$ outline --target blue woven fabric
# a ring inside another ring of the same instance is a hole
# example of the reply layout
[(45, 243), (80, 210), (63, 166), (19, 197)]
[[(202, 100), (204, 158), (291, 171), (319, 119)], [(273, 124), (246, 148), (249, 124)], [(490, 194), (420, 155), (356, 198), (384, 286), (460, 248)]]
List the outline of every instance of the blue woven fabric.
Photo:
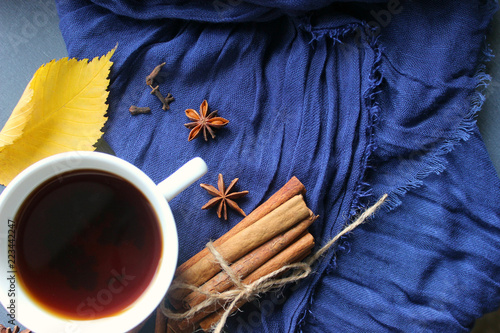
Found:
[[(492, 1), (338, 1), (330, 0), (260, 1), (178, 1), (170, 0), (132, 1), (71, 0), (57, 2), (61, 29), (70, 57), (91, 58), (104, 54), (118, 43), (110, 78), (109, 115), (104, 137), (118, 156), (133, 163), (158, 182), (192, 157), (202, 156), (210, 170), (199, 182), (215, 184), (219, 172), (227, 182), (239, 176), (238, 187), (251, 193), (239, 202), (244, 211), (250, 212), (287, 182), (294, 175), (306, 185), (308, 206), (321, 217), (310, 228), (319, 246), (335, 236), (355, 213), (387, 192), (391, 196), (384, 212), (354, 232), (320, 260), (313, 275), (301, 283), (249, 304), (228, 322), (228, 332), (420, 331), (447, 332), (467, 330), (478, 316), (500, 305), (498, 279), (500, 260), (500, 185), (472, 119), (484, 100), (480, 90), (487, 79), (480, 66), (486, 59), (484, 37), (497, 4)], [(170, 202), (179, 232), (181, 263), (200, 250), (208, 240), (221, 236), (242, 218), (230, 211), (228, 222), (217, 218), (215, 212), (198, 209), (211, 197), (195, 184)], [(187, 140), (185, 108), (197, 109), (205, 98), (212, 109), (231, 122), (212, 140)], [(144, 82), (145, 76), (162, 61), (166, 63), (159, 78), (160, 90), (175, 97), (170, 110), (165, 112)], [(129, 105), (150, 106), (151, 114), (130, 116)]]

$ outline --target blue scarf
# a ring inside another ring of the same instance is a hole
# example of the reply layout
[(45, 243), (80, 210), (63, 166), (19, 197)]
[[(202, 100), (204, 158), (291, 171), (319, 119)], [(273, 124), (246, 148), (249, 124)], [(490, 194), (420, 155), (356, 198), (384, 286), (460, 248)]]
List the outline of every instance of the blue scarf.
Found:
[[(375, 218), (342, 240), (336, 252), (330, 251), (315, 267), (315, 274), (299, 284), (246, 305), (241, 312), (229, 319), (227, 329), (231, 332), (394, 332), (467, 332), (476, 318), (500, 306), (500, 184), (473, 120), (484, 99), (481, 90), (488, 78), (481, 69), (488, 56), (483, 39), (497, 4), (484, 0), (360, 1), (310, 0), (229, 0), (199, 1), (151, 0), (147, 1), (61, 0), (57, 3), (61, 30), (71, 57), (90, 58), (104, 54), (118, 43), (111, 75), (108, 122), (103, 136), (118, 156), (138, 166), (157, 183), (195, 155), (204, 158), (210, 170), (199, 182), (215, 184), (220, 172), (227, 182), (238, 176), (238, 187), (251, 193), (239, 202), (245, 213), (254, 209), (295, 175), (307, 187), (306, 203), (320, 218), (310, 227), (318, 246), (325, 243), (340, 231), (348, 220), (384, 193), (390, 193), (389, 204)], [(170, 202), (179, 232), (181, 263), (202, 249), (207, 240), (218, 238), (242, 218), (231, 210), (228, 221), (220, 220), (214, 212), (199, 209), (210, 197), (196, 183)], [(205, 142), (201, 136), (189, 142), (184, 109), (197, 109), (203, 100), (230, 123), (218, 131), (215, 139)], [(143, 81), (155, 66), (165, 61), (160, 77), (160, 90), (175, 96), (169, 111), (164, 111)], [(133, 117), (127, 109), (132, 105), (151, 107), (152, 113)]]

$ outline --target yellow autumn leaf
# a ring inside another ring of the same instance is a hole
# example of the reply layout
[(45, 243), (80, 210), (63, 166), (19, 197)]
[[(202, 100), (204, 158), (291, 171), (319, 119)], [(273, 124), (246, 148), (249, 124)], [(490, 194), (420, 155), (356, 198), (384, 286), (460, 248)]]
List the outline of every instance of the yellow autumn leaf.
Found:
[(112, 63), (110, 59), (114, 52), (114, 48), (106, 55), (89, 61), (64, 58), (58, 61), (53, 60), (37, 70), (0, 134), (0, 183), (6, 185), (19, 173), (30, 165), (46, 157), (56, 154), (69, 151), (91, 151), (95, 149), (94, 145), (103, 134), (101, 130), (106, 122), (108, 88), (109, 82), (108, 76)]
[(22, 133), (25, 125), (31, 117), (32, 105), (33, 104), (29, 103), (33, 95), (33, 91), (30, 87), (31, 81), (26, 88), (24, 92), (19, 101), (0, 134), (0, 152), (5, 146), (14, 142)]

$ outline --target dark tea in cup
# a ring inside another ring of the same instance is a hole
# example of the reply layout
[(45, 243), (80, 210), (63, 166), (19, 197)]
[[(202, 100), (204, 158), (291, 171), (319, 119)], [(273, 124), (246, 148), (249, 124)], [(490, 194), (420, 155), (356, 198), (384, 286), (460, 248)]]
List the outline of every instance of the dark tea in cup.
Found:
[(86, 169), (64, 172), (42, 183), (25, 199), (15, 217), (16, 229), (16, 241), (15, 246), (17, 279), (25, 291), (39, 306), (60, 317), (77, 320), (87, 320), (112, 316), (130, 307), (149, 285), (157, 270), (162, 253), (162, 239), (157, 214), (145, 195), (131, 183), (117, 175), (100, 170)]
[(14, 178), (0, 195), (0, 225), (0, 263), (0, 269), (8, 273), (8, 279), (0, 279), (0, 302), (13, 318), (34, 332), (74, 332), (83, 333), (106, 332), (127, 332), (135, 328), (152, 314), (165, 297), (174, 276), (178, 257), (178, 241), (175, 220), (168, 202), (207, 172), (207, 164), (200, 158), (193, 158), (157, 184), (144, 172), (132, 164), (118, 157), (103, 153), (78, 151), (62, 153), (48, 157), (31, 165)]

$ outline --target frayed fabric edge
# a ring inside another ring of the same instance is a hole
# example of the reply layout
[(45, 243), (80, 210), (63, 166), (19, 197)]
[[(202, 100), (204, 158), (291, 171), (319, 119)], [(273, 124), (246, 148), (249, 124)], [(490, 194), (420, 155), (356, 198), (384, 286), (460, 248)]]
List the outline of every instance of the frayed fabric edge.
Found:
[[(486, 36), (474, 79), (477, 83), (471, 95), (471, 108), (452, 135), (423, 160), (426, 167), (417, 173), (404, 185), (391, 192), (384, 208), (389, 211), (397, 207), (402, 203), (401, 198), (409, 191), (423, 185), (424, 179), (433, 173), (441, 174), (446, 168), (446, 162), (445, 155), (452, 151), (456, 145), (469, 139), (476, 124), (475, 117), (482, 107), (486, 98), (485, 92), (492, 77), (486, 73), (486, 63), (490, 61), (493, 56), (492, 51), (486, 41)], [(371, 84), (364, 97), (365, 103), (370, 113), (370, 124), (367, 128), (368, 143), (362, 158), (363, 164), (361, 176), (356, 187), (349, 215), (350, 220), (361, 210), (366, 207), (368, 203), (373, 197), (373, 188), (368, 179), (368, 171), (374, 168), (371, 162), (372, 153), (376, 149), (375, 128), (379, 118), (380, 108), (376, 97), (381, 91), (381, 85), (383, 78), (381, 71), (382, 48), (378, 42), (378, 37), (373, 37), (370, 42), (370, 46), (375, 53), (375, 58), (370, 77)], [(341, 27), (336, 31), (325, 29), (313, 31), (308, 24), (302, 26), (303, 29), (311, 33), (312, 37), (311, 43), (328, 36), (336, 43), (342, 44), (342, 39), (356, 31), (367, 27), (365, 23), (354, 23)], [(328, 273), (336, 269), (336, 254), (350, 252), (349, 234), (340, 239), (335, 252), (331, 256), (330, 262), (324, 271)], [(313, 316), (310, 307), (314, 300), (315, 286), (308, 297), (308, 303), (300, 313), (296, 328), (298, 332), (303, 332), (307, 316)], [(485, 12), (492, 17), (497, 10), (498, 0), (490, 0), (485, 5)]]
[[(342, 25), (330, 27), (313, 28), (310, 15), (305, 15), (295, 19), (298, 28), (309, 34), (311, 36), (309, 44), (313, 44), (318, 41), (322, 39), (327, 37), (331, 39), (334, 44), (344, 44), (343, 40), (348, 36), (354, 34), (354, 33), (363, 31), (363, 29), (374, 30), (367, 25), (362, 22), (355, 19)], [(361, 38), (361, 33), (357, 36)]]
[[(371, 185), (367, 180), (368, 171), (373, 168), (371, 163), (372, 153), (376, 150), (377, 146), (375, 138), (375, 129), (379, 119), (380, 107), (376, 97), (380, 94), (383, 77), (381, 70), (382, 56), (382, 48), (378, 42), (378, 37), (372, 37), (369, 43), (370, 48), (373, 50), (375, 57), (369, 78), (369, 87), (364, 93), (363, 97), (366, 109), (368, 110), (369, 124), (366, 129), (365, 135), (368, 142), (363, 153), (361, 161), (361, 175), (355, 187), (353, 198), (348, 215), (347, 221), (350, 221), (366, 208), (373, 197), (373, 193)], [(336, 269), (336, 255), (350, 252), (350, 245), (349, 241), (350, 235), (345, 235), (338, 242), (335, 253), (326, 269), (326, 273), (329, 274)]]
[[(368, 110), (369, 124), (366, 129), (365, 135), (368, 143), (362, 155), (361, 164), (361, 176), (355, 186), (353, 198), (347, 218), (349, 220), (356, 216), (360, 211), (368, 206), (369, 201), (373, 196), (371, 184), (367, 180), (367, 176), (368, 170), (372, 169), (371, 160), (372, 154), (377, 147), (375, 137), (375, 129), (379, 118), (380, 108), (377, 98), (381, 91), (381, 87), (383, 76), (381, 71), (383, 50), (378, 41), (378, 35), (376, 29), (361, 21), (350, 23), (337, 27), (313, 29), (311, 26), (309, 17), (304, 17), (298, 25), (301, 29), (311, 34), (310, 44), (327, 37), (331, 39), (335, 45), (336, 44), (347, 47), (360, 47), (359, 45), (363, 43), (368, 43), (369, 47), (373, 50), (375, 56), (369, 77), (369, 87), (363, 94), (364, 107)], [(343, 41), (348, 35), (354, 35), (356, 46), (347, 46)]]
[(471, 92), (470, 103), (471, 107), (467, 114), (463, 117), (459, 125), (447, 138), (431, 151), (422, 157), (423, 168), (407, 179), (406, 184), (397, 188), (390, 192), (388, 201), (384, 208), (388, 211), (395, 209), (402, 204), (402, 199), (406, 193), (422, 186), (426, 178), (432, 174), (440, 174), (446, 170), (446, 155), (455, 149), (455, 147), (462, 142), (466, 142), (470, 137), (476, 125), (476, 115), (481, 110), (486, 98), (486, 90), (491, 80), (491, 76), (486, 73), (486, 64), (493, 57), (492, 52), (485, 40), (479, 65), (473, 79), (476, 83), (474, 90)]
[[(473, 78), (476, 83), (474, 90), (471, 89), (470, 102), (470, 109), (467, 114), (463, 117), (457, 128), (451, 133), (449, 137), (442, 142), (431, 151), (422, 157), (423, 168), (407, 179), (406, 184), (397, 188), (389, 193), (389, 197), (384, 208), (387, 212), (393, 210), (402, 204), (402, 199), (406, 193), (422, 186), (426, 178), (432, 174), (440, 174), (446, 170), (446, 155), (452, 151), (459, 144), (467, 141), (470, 137), (476, 125), (476, 121), (475, 117), (482, 108), (486, 98), (486, 92), (492, 77), (486, 73), (486, 65), (494, 56), (485, 36), (483, 42), (482, 50), (479, 56), (477, 69)], [(498, 9), (498, 0), (487, 0), (483, 5), (484, 15), (492, 18), (494, 14)]]
[[(375, 128), (379, 118), (380, 107), (377, 101), (377, 96), (381, 90), (381, 85), (383, 78), (381, 70), (382, 56), (382, 48), (378, 42), (378, 36), (373, 35), (368, 36), (360, 34), (359, 37), (364, 39), (364, 43), (368, 42), (369, 46), (374, 51), (374, 59), (369, 77), (369, 88), (364, 92), (363, 97), (365, 107), (368, 111), (369, 123), (364, 134), (368, 142), (365, 147), (361, 160), (361, 175), (355, 187), (353, 198), (348, 215), (349, 221), (359, 213), (359, 211), (366, 207), (368, 203), (368, 198), (372, 198), (372, 189), (370, 183), (366, 182), (367, 173), (372, 167), (370, 162), (373, 151), (376, 149), (375, 132)], [(311, 43), (325, 37), (329, 37), (336, 43), (343, 44), (341, 39), (351, 34), (358, 32), (362, 29), (366, 31), (372, 30), (366, 23), (357, 23), (355, 24), (349, 24), (334, 31), (321, 30), (309, 31), (312, 36)], [(328, 274), (336, 268), (336, 255), (342, 253), (348, 253), (350, 250), (350, 245), (348, 241), (349, 234), (341, 237), (334, 251), (328, 256), (329, 264), (324, 268), (324, 272)], [(308, 303), (301, 311), (298, 319), (296, 329), (301, 333), (305, 324), (305, 320), (307, 316), (313, 316), (310, 307), (314, 299), (315, 287), (313, 289), (308, 296)]]

